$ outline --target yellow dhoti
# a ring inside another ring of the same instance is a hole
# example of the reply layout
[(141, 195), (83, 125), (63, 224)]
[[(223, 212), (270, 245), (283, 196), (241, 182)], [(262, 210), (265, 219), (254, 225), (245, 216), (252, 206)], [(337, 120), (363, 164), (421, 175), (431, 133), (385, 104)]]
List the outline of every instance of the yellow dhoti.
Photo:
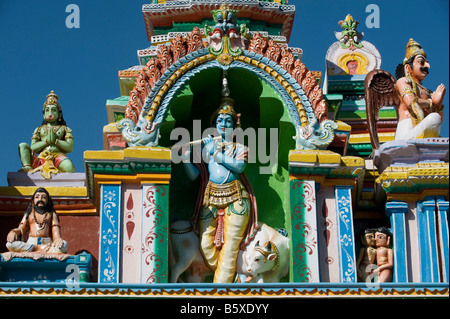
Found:
[(245, 235), (250, 215), (250, 206), (249, 195), (240, 181), (236, 180), (227, 184), (220, 185), (209, 182), (205, 192), (203, 207), (200, 215), (199, 224), (200, 243), (201, 251), (208, 266), (215, 271), (214, 278), (214, 283), (228, 283), (233, 282), (235, 276), (236, 266), (236, 261), (239, 251), (240, 245)]

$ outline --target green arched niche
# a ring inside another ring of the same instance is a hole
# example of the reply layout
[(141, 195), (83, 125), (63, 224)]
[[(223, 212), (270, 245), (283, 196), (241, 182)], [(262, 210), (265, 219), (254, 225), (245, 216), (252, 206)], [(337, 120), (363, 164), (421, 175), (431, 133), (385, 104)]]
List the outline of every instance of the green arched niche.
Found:
[[(258, 219), (274, 228), (290, 228), (288, 154), (290, 149), (295, 149), (295, 142), (293, 137), (296, 133), (295, 129), (286, 106), (278, 92), (265, 80), (249, 70), (239, 68), (229, 68), (227, 74), (230, 96), (234, 99), (236, 112), (241, 113), (241, 126), (245, 133), (253, 129), (256, 134), (256, 148), (250, 151), (254, 156), (247, 166), (245, 172), (254, 189), (258, 205)], [(210, 116), (217, 109), (220, 102), (221, 94), (222, 68), (215, 67), (203, 70), (191, 76), (177, 92), (175, 97), (170, 102), (165, 120), (161, 126), (159, 145), (165, 147), (170, 147), (179, 141), (170, 139), (170, 133), (174, 128), (181, 127), (188, 129), (190, 133), (191, 139), (199, 137), (194, 136), (193, 125), (193, 120), (201, 120), (202, 130), (210, 127)], [(199, 191), (199, 181), (190, 181), (184, 171), (183, 164), (172, 164), (172, 176), (170, 186), (170, 217), (171, 221), (180, 219), (189, 220), (192, 216)], [(274, 156), (270, 174), (261, 174), (261, 167), (269, 166), (269, 163), (262, 163), (259, 154), (269, 156), (271, 148), (270, 133), (271, 128), (277, 129), (278, 135), (278, 141), (272, 148)], [(265, 129), (266, 134), (259, 134), (259, 129)], [(245, 144), (253, 144), (246, 137)]]

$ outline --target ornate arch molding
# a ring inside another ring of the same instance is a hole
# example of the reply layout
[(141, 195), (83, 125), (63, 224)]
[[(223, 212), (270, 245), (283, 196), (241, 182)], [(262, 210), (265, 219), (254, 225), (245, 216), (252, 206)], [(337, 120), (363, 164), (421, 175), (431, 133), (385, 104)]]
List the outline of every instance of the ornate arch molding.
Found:
[(160, 46), (156, 59), (151, 59), (137, 77), (135, 87), (131, 92), (124, 119), (116, 125), (129, 146), (154, 146), (158, 145), (159, 128), (165, 118), (169, 105), (176, 93), (192, 75), (211, 67), (224, 69), (235, 68), (245, 69), (255, 73), (271, 85), (282, 97), (297, 131), (296, 140), (296, 149), (325, 149), (334, 138), (334, 130), (337, 126), (333, 121), (327, 120), (327, 106), (320, 88), (314, 76), (300, 60), (296, 60), (286, 47), (280, 46), (271, 40), (267, 41), (257, 32), (253, 38), (247, 50), (243, 50), (241, 55), (225, 58), (211, 54), (201, 40), (200, 29), (196, 28), (184, 38), (180, 35), (173, 40), (169, 46)]

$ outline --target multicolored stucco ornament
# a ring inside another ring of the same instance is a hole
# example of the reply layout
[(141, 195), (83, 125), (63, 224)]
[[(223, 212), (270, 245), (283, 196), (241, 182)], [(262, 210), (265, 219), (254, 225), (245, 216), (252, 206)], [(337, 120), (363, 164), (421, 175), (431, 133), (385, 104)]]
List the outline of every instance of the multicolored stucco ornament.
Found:
[(213, 55), (218, 57), (219, 62), (226, 65), (230, 64), (233, 60), (232, 57), (242, 55), (245, 45), (244, 41), (248, 34), (248, 29), (244, 23), (237, 27), (237, 15), (239, 11), (232, 9), (226, 4), (222, 4), (220, 9), (211, 11), (215, 23), (214, 27), (206, 25), (204, 28), (205, 34), (209, 35), (207, 39), (209, 46), (208, 51)]
[(352, 49), (361, 48), (363, 45), (360, 43), (362, 39), (363, 33), (359, 33), (356, 29), (359, 22), (352, 19), (354, 18), (348, 13), (344, 21), (339, 21), (339, 24), (342, 28), (343, 32), (335, 32), (337, 38), (341, 43), (341, 48), (347, 48)]

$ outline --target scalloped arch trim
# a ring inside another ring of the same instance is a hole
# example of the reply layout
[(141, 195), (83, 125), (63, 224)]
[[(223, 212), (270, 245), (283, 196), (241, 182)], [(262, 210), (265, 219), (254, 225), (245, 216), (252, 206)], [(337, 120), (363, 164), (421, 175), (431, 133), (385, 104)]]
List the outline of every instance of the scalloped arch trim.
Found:
[(233, 58), (232, 62), (227, 65), (221, 64), (219, 58), (209, 53), (202, 40), (200, 29), (196, 28), (185, 37), (179, 35), (168, 45), (160, 47), (156, 58), (152, 58), (141, 71), (137, 77), (135, 86), (130, 93), (130, 98), (124, 116), (141, 126), (144, 122), (151, 123), (162, 120), (166, 111), (164, 107), (160, 110), (162, 105), (168, 105), (164, 100), (172, 97), (167, 95), (178, 81), (188, 73), (201, 66), (211, 66), (210, 62), (224, 69), (231, 68), (245, 68), (256, 73), (267, 81), (280, 93), (289, 109), (289, 113), (295, 126), (306, 126), (315, 118), (320, 122), (327, 119), (327, 106), (315, 77), (300, 60), (296, 60), (288, 48), (277, 44), (272, 40), (266, 41), (259, 33), (255, 34), (248, 48), (242, 55)]

